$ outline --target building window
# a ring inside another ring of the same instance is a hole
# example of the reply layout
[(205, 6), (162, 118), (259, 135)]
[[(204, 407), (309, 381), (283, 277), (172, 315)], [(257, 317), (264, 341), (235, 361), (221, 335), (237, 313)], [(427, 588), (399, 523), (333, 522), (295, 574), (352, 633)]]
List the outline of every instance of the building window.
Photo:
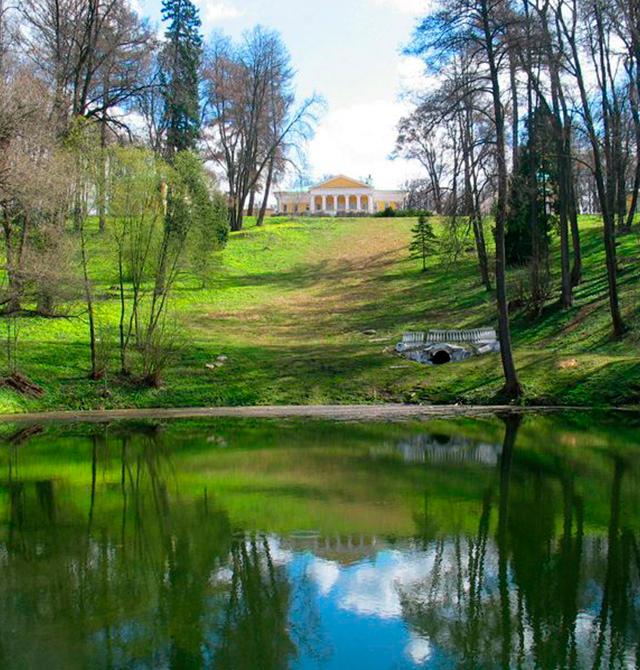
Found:
[(283, 204), (283, 212), (286, 213), (287, 213), (287, 204)]

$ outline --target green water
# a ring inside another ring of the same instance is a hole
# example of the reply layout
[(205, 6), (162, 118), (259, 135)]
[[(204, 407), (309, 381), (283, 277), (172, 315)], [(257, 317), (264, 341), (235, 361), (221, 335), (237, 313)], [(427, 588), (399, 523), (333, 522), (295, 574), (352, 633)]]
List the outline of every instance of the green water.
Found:
[(303, 421), (215, 420), (93, 426), (0, 426), (0, 669), (113, 668), (347, 668), (638, 668), (640, 659), (640, 416), (632, 414), (564, 415), (526, 418), (355, 424)]

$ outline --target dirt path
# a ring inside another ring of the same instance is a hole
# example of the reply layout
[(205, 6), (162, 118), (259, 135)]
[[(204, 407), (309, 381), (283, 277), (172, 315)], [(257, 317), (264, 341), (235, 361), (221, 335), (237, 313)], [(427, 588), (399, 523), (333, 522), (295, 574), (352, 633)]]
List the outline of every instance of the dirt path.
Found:
[(242, 331), (251, 342), (264, 344), (283, 343), (305, 343), (334, 336), (348, 330), (347, 320), (362, 307), (375, 300), (379, 288), (374, 282), (400, 260), (408, 243), (407, 231), (401, 222), (394, 225), (387, 220), (373, 219), (366, 221), (366, 231), (361, 220), (342, 222), (339, 234), (328, 237), (318, 236), (318, 244), (310, 247), (304, 263), (289, 270), (298, 276), (298, 285), (282, 290), (275, 289), (266, 299), (237, 311), (224, 313), (209, 312), (208, 316), (214, 323), (224, 316), (225, 324), (235, 332)]
[(340, 421), (394, 421), (408, 419), (451, 418), (461, 416), (488, 416), (504, 414), (552, 412), (586, 409), (577, 407), (561, 407), (527, 408), (501, 405), (485, 406), (465, 406), (453, 405), (447, 406), (386, 404), (388, 405), (326, 405), (292, 406), (217, 407), (213, 408), (129, 409), (74, 411), (58, 411), (9, 415), (0, 415), (0, 422), (23, 423), (67, 422), (106, 423), (117, 421), (146, 419), (151, 420), (202, 418), (255, 418), (278, 419), (293, 418), (320, 419)]

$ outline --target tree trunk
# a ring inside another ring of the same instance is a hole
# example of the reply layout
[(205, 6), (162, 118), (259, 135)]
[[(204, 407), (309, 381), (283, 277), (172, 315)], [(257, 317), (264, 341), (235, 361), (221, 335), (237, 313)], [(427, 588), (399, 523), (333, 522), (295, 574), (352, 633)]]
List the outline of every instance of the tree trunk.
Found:
[(513, 358), (510, 328), (506, 280), (506, 263), (505, 228), (507, 215), (508, 177), (505, 150), (504, 116), (500, 92), (500, 77), (494, 45), (493, 31), (490, 22), (488, 0), (482, 0), (480, 2), (487, 60), (489, 66), (496, 135), (497, 191), (496, 229), (495, 233), (496, 247), (496, 295), (502, 364), (505, 381), (503, 393), (507, 398), (515, 400), (521, 398), (522, 392)]
[(5, 312), (10, 314), (19, 312), (22, 308), (22, 300), (24, 289), (23, 253), (27, 239), (29, 223), (26, 217), (23, 218), (19, 238), (15, 240), (14, 227), (9, 220), (6, 212), (4, 215), (3, 227), (5, 243), (6, 264), (7, 268), (6, 272), (8, 285), (8, 293)]
[(471, 111), (464, 109), (460, 123), (465, 185), (465, 204), (466, 212), (471, 220), (481, 280), (487, 291), (492, 291), (483, 225), (482, 215), (477, 190), (477, 178), (474, 172), (473, 163), (473, 141), (471, 135), (469, 115)]
[[(617, 266), (615, 232), (615, 222), (613, 210), (613, 198), (611, 173), (608, 175), (605, 183), (605, 165), (610, 173), (612, 166), (610, 160), (604, 162), (600, 145), (600, 140), (591, 111), (591, 101), (587, 91), (581, 64), (582, 56), (579, 52), (575, 37), (568, 29), (561, 14), (556, 15), (567, 38), (567, 42), (570, 46), (576, 82), (579, 90), (582, 111), (593, 155), (595, 183), (604, 226), (604, 243), (607, 274), (609, 306), (615, 338), (621, 337), (627, 330), (621, 314), (619, 304), (617, 281)], [(606, 110), (604, 116), (604, 131), (606, 140), (610, 132)], [(599, 39), (604, 40), (601, 17), (598, 16)], [(606, 85), (603, 83), (602, 97), (606, 102), (607, 96)], [(605, 140), (605, 150), (607, 145)]]
[(269, 164), (262, 203), (257, 221), (257, 226), (263, 226), (265, 217), (272, 183), (274, 168), (275, 159), (271, 159)]
[(100, 142), (99, 161), (97, 185), (97, 200), (99, 228), (100, 234), (106, 231), (106, 192), (107, 170), (106, 145), (106, 134), (107, 126), (104, 114), (100, 121)]
[(570, 211), (569, 211), (573, 252), (573, 264), (571, 272), (571, 283), (574, 288), (578, 286), (582, 280), (582, 260), (580, 234), (579, 227), (575, 188), (572, 169), (570, 185), (572, 195), (570, 201)]
[(88, 260), (87, 258), (84, 226), (81, 222), (80, 229), (81, 256), (83, 272), (84, 288), (85, 297), (87, 308), (89, 324), (90, 347), (91, 367), (91, 379), (96, 380), (100, 378), (102, 371), (98, 370), (95, 321), (93, 303), (93, 299), (88, 270)]
[(516, 66), (513, 49), (510, 48), (508, 61), (509, 63), (510, 85), (512, 104), (512, 127), (511, 131), (512, 135), (512, 174), (517, 174), (518, 170), (519, 156), (519, 109), (516, 70)]

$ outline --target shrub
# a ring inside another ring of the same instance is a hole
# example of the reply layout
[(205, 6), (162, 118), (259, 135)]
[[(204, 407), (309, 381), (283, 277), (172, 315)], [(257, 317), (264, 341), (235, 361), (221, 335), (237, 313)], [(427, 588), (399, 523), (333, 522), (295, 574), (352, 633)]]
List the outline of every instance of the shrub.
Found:
[(378, 218), (388, 218), (392, 217), (401, 218), (418, 218), (422, 216), (428, 218), (434, 215), (430, 210), (406, 209), (401, 209), (395, 210), (389, 207), (384, 210), (373, 215)]

